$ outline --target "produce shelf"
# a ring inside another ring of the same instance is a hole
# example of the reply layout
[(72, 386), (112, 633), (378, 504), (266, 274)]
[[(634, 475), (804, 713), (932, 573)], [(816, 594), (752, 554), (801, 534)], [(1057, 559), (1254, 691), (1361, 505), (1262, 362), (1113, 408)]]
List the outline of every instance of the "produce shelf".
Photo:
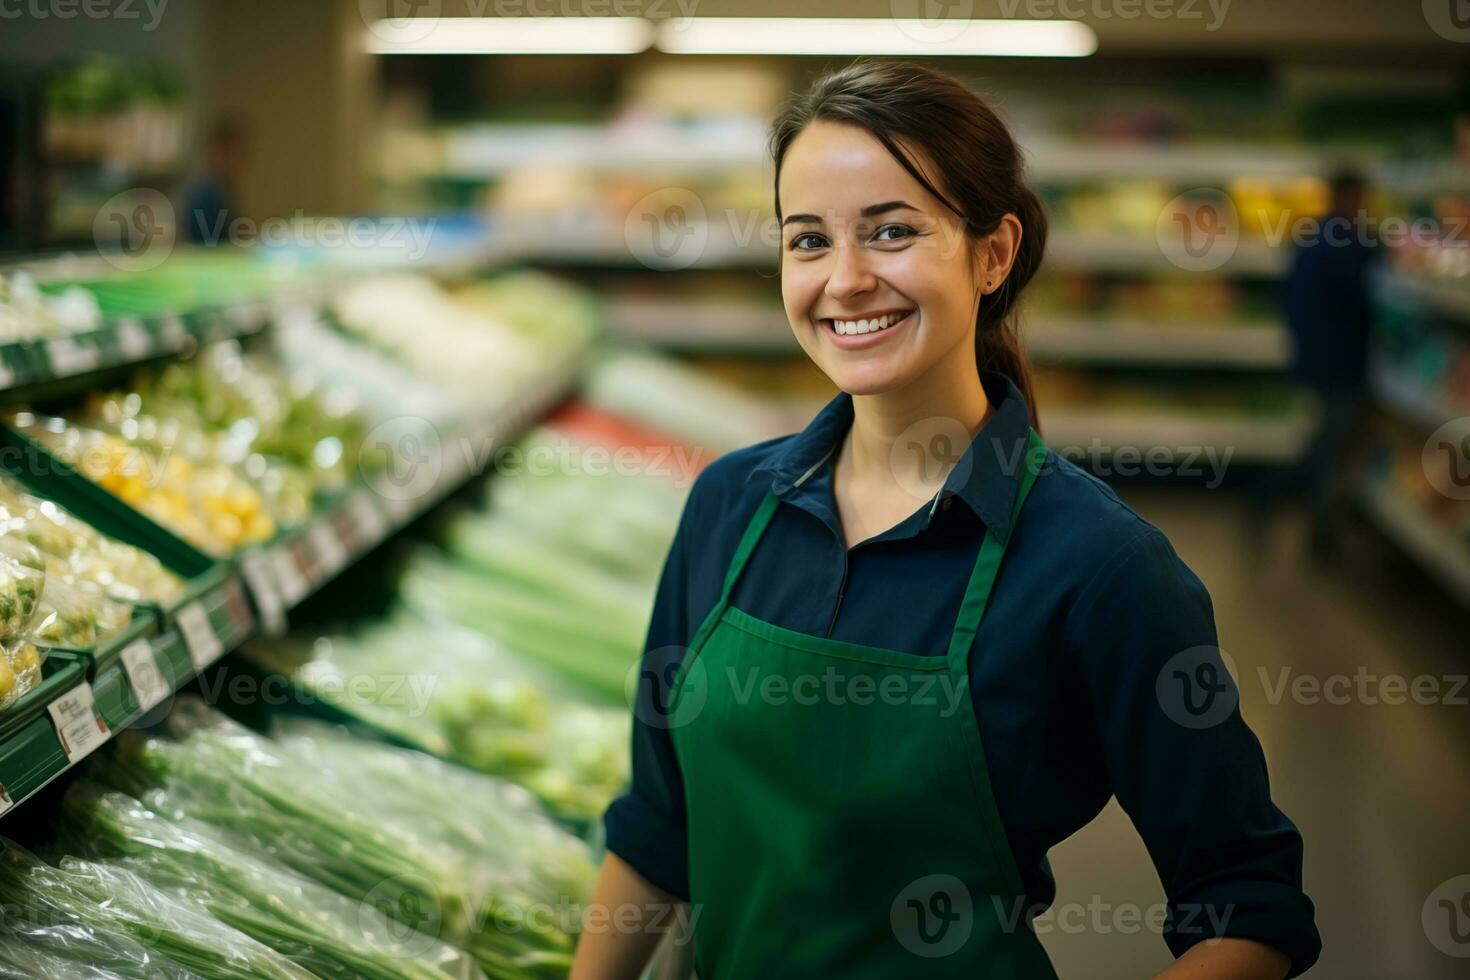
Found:
[[(441, 448), (438, 479), (430, 490), (408, 501), (392, 500), (362, 485), (342, 494), (305, 524), (289, 530), (267, 546), (250, 549), (228, 560), (213, 561), (122, 504), (57, 459), (48, 468), (30, 468), (28, 484), (104, 532), (149, 551), (189, 581), (183, 597), (162, 610), (141, 606), (129, 627), (92, 651), (53, 650), (43, 664), (43, 682), (0, 715), (0, 815), (20, 805), (120, 730), (139, 720), (206, 668), (256, 634), (284, 629), (290, 610), (385, 539), (433, 507), (477, 472), (468, 447), (497, 447), (521, 433), (563, 399), (581, 368), (580, 354), (552, 367), (525, 388), (509, 394), (492, 415), (463, 426)], [(4, 431), (4, 442), (12, 447), (29, 443), (12, 430)]]
[(1306, 412), (1260, 416), (1175, 413), (1061, 406), (1044, 412), (1044, 438), (1048, 444), (1064, 454), (1068, 450), (1095, 451), (1110, 455), (1121, 447), (1147, 454), (1157, 449), (1174, 458), (1187, 457), (1201, 450), (1213, 450), (1222, 461), (1224, 452), (1230, 451), (1229, 462), (1272, 464), (1288, 463), (1298, 458), (1310, 433), (1311, 415)]
[(62, 336), (0, 345), (0, 396), (33, 397), (48, 385), (184, 352), (197, 345), (251, 335), (265, 329), (271, 318), (271, 304), (262, 300), (225, 305), (189, 312), (147, 317), (127, 316), (115, 318), (100, 329)]
[(1290, 363), (1290, 341), (1284, 328), (1249, 324), (1210, 326), (1160, 324), (1153, 321), (1107, 320), (1093, 318), (1040, 315), (1025, 328), (1026, 351), (1036, 359), (1053, 363), (1106, 364), (1252, 369), (1285, 369)]
[(1367, 481), (1360, 487), (1357, 498), (1364, 513), (1413, 560), (1438, 581), (1462, 604), (1470, 605), (1470, 553), (1463, 541), (1430, 521), (1408, 500), (1378, 479)]

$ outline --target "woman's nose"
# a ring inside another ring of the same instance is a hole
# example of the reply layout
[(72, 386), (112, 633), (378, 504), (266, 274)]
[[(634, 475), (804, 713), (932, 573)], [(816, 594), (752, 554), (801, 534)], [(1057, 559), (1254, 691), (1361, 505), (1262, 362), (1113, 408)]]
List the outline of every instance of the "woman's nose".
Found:
[(858, 246), (840, 244), (833, 247), (833, 266), (824, 291), (830, 298), (840, 301), (872, 290), (876, 285), (876, 278), (868, 267), (864, 250)]

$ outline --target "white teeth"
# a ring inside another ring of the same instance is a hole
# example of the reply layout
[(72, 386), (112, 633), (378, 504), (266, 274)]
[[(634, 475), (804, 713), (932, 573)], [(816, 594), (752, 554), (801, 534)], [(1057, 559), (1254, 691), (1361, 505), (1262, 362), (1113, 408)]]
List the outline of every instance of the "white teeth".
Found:
[(887, 328), (902, 319), (908, 314), (890, 314), (871, 319), (849, 320), (832, 320), (836, 334), (845, 336), (860, 335)]

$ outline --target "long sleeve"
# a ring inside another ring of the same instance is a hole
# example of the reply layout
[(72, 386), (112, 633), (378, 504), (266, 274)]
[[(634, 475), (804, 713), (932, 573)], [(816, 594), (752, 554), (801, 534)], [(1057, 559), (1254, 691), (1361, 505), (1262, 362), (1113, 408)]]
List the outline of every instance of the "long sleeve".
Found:
[(1248, 938), (1273, 946), (1291, 959), (1290, 977), (1308, 969), (1321, 951), (1312, 902), (1302, 890), (1303, 841), (1296, 827), (1271, 800), (1264, 752), (1239, 711), (1239, 692), (1219, 650), (1210, 596), (1161, 532), (1151, 526), (1140, 530), (1088, 583), (1068, 617), (1065, 646), (1086, 685), (1111, 788), (1140, 833), (1165, 888), (1169, 912), (1163, 938), (1177, 957), (1199, 941), (1218, 935)]
[(633, 698), (632, 775), (630, 790), (610, 804), (604, 819), (607, 846), (652, 884), (681, 898), (688, 898), (686, 821), (683, 784), (665, 718), (671, 681), (698, 624), (691, 622), (689, 551), (691, 528), (696, 524), (694, 493), (690, 495), (662, 571)]

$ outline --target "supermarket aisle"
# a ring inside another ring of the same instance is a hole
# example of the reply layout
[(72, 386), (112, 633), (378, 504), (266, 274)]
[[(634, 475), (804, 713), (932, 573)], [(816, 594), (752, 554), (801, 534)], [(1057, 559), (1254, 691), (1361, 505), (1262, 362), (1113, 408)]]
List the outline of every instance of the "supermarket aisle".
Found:
[[(1310, 975), (1338, 980), (1463, 977), (1467, 961), (1446, 956), (1429, 944), (1420, 913), (1437, 885), (1470, 870), (1470, 838), (1463, 829), (1470, 810), (1470, 720), (1462, 679), (1470, 668), (1444, 605), (1427, 600), (1417, 579), (1401, 577), (1370, 536), (1346, 541), (1346, 571), (1316, 571), (1301, 561), (1302, 525), (1292, 515), (1280, 519), (1264, 542), (1245, 542), (1239, 501), (1218, 492), (1162, 488), (1123, 488), (1124, 497), (1165, 531), (1212, 593), (1222, 646), (1234, 659), (1242, 694), (1242, 710), (1265, 746), (1275, 799), (1303, 830), (1306, 844), (1305, 888), (1317, 905), (1324, 955)], [(1156, 933), (1127, 931), (1126, 902), (1145, 908), (1161, 900), (1162, 891), (1128, 818), (1113, 803), (1095, 823), (1051, 854), (1059, 882), (1058, 913), (1042, 936), (1063, 978), (1137, 977), (1168, 964), (1168, 954)], [(1435, 678), (1442, 695), (1439, 704), (1385, 703), (1397, 694), (1389, 677)]]

